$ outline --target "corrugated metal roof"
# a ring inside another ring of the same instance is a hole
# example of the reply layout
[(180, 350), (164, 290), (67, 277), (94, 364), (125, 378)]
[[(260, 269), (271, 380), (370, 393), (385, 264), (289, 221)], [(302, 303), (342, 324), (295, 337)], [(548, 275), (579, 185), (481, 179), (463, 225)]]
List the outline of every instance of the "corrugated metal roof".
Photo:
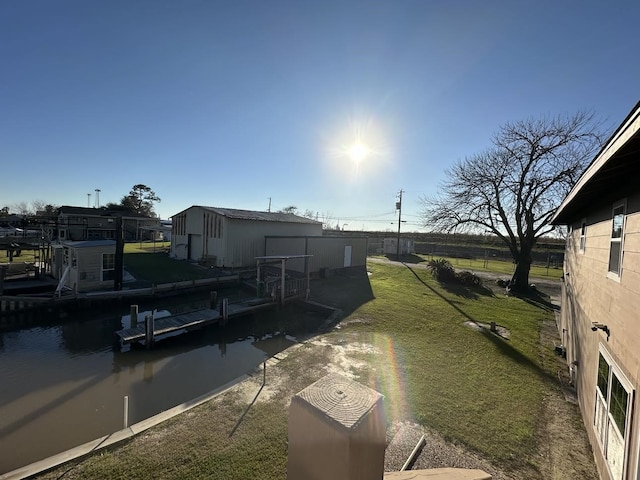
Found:
[(316, 224), (320, 225), (323, 223), (308, 218), (288, 213), (274, 212), (264, 212), (226, 208), (202, 206), (195, 205), (190, 208), (198, 207), (206, 210), (231, 219), (236, 219), (260, 221), (280, 222), (287, 223), (295, 223)]

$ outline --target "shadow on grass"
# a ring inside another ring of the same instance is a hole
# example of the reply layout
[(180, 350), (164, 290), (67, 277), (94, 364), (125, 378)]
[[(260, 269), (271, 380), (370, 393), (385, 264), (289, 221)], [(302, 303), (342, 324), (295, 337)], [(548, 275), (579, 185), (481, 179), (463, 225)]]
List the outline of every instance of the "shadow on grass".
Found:
[[(552, 380), (556, 379), (535, 362), (508, 343), (508, 341), (499, 335), (492, 332), (484, 328), (479, 329), (483, 336), (492, 342), (502, 354), (510, 358), (516, 362), (531, 370), (542, 378)], [(477, 325), (481, 325), (478, 321), (463, 310), (428, 284), (409, 266), (405, 265), (413, 274), (418, 280), (422, 284), (433, 293), (442, 299), (454, 309), (466, 318)]]
[(533, 372), (545, 380), (556, 382), (557, 378), (546, 371), (542, 367), (508, 343), (509, 342), (502, 337), (486, 329), (479, 329), (483, 336), (487, 339), (504, 355)]
[(265, 384), (263, 383), (260, 387), (254, 398), (249, 405), (248, 405), (243, 413), (229, 434), (229, 438), (231, 438), (241, 424), (244, 418), (249, 411), (255, 403), (260, 394), (263, 389)]
[(542, 293), (537, 290), (532, 289), (526, 292), (514, 292), (513, 295), (522, 300), (532, 305), (542, 309), (549, 312), (552, 311), (556, 311), (560, 309), (560, 306), (552, 303), (551, 302), (549, 297), (543, 293)]
[(393, 254), (388, 254), (384, 256), (391, 261), (399, 261), (403, 263), (415, 264), (422, 263), (428, 261), (418, 255), (412, 254), (401, 254), (399, 260), (397, 255)]
[(464, 298), (472, 300), (477, 300), (481, 296), (494, 296), (492, 290), (488, 288), (481, 285), (472, 287), (463, 285), (458, 283), (448, 282), (440, 283), (442, 288), (451, 293)]
[(320, 303), (341, 309), (346, 317), (347, 316), (364, 304), (375, 298), (373, 292), (366, 269), (357, 268), (344, 271), (328, 278), (312, 280), (311, 285), (311, 299)]

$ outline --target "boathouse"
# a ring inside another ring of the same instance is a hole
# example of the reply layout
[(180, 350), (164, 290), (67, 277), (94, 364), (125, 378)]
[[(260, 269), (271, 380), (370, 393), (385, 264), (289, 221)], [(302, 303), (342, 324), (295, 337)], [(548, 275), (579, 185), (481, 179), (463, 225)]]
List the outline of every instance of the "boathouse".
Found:
[[(310, 274), (318, 274), (323, 277), (326, 273), (336, 270), (353, 267), (366, 267), (368, 237), (364, 236), (353, 235), (351, 236), (265, 236), (265, 251), (267, 256), (282, 255), (293, 255), (308, 256), (307, 264)], [(305, 273), (305, 258), (290, 259), (287, 265), (287, 270)]]
[(171, 254), (173, 258), (198, 261), (211, 266), (236, 268), (255, 267), (257, 257), (265, 255), (265, 236), (322, 236), (322, 223), (314, 220), (288, 213), (254, 211), (202, 206), (192, 206), (172, 216), (172, 233)]
[(57, 292), (64, 288), (77, 292), (84, 292), (98, 290), (113, 289), (115, 274), (115, 258), (116, 242), (112, 240), (95, 240), (92, 241), (65, 242), (61, 244), (52, 245), (52, 273), (55, 279), (59, 281)]

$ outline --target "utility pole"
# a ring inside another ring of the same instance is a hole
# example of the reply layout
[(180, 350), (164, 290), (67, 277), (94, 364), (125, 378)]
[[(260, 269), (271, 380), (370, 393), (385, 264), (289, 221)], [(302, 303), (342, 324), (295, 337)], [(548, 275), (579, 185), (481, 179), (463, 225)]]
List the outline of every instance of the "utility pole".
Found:
[(270, 214), (271, 210), (271, 197), (269, 197), (269, 202), (268, 211)]
[(399, 212), (398, 223), (397, 246), (397, 259), (399, 262), (400, 258), (400, 241), (401, 223), (401, 219), (402, 199), (403, 191), (402, 188), (399, 192), (398, 196), (399, 200), (396, 203), (396, 208)]

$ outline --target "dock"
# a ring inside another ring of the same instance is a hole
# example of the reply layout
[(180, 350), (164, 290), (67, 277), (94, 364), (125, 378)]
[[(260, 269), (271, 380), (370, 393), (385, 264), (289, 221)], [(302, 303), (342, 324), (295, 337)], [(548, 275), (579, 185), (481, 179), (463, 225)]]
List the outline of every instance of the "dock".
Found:
[(233, 303), (228, 303), (227, 299), (222, 300), (219, 309), (204, 309), (155, 319), (149, 317), (150, 326), (144, 318), (137, 326), (120, 330), (115, 332), (122, 345), (144, 341), (149, 348), (154, 341), (159, 336), (212, 324), (225, 324), (230, 319), (257, 311), (274, 307), (277, 303), (270, 298), (252, 298)]

